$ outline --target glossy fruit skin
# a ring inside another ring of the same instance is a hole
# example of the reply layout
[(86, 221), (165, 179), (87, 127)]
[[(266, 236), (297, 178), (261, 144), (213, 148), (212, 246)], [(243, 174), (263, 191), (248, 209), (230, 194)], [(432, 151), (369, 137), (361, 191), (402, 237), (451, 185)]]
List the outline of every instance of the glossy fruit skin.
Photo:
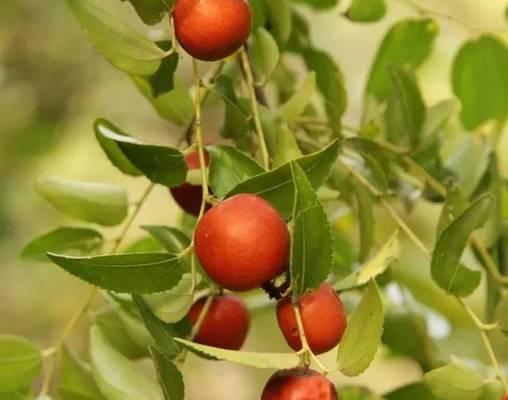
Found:
[(306, 368), (296, 368), (288, 370), (282, 370), (275, 373), (268, 381), (262, 393), (261, 400), (338, 400), (338, 396), (334, 385), (323, 375), (313, 370)]
[[(177, 204), (188, 213), (197, 216), (199, 215), (202, 199), (202, 187), (198, 185), (193, 185), (188, 183), (184, 183), (181, 185), (176, 187), (170, 188), (170, 191)], [(200, 169), (199, 152), (195, 151), (187, 155), (185, 159), (187, 166), (190, 170)], [(205, 162), (207, 168), (210, 163), (210, 157), (209, 153), (205, 151)], [(210, 209), (210, 205), (206, 204), (206, 209)]]
[(238, 194), (216, 205), (205, 214), (196, 227), (194, 239), (196, 255), (204, 269), (211, 278), (222, 287), (237, 291), (247, 291), (258, 287), (279, 275), (287, 268), (290, 238), (285, 222), (277, 211), (266, 201), (258, 196), (250, 194)]
[[(323, 283), (320, 287), (311, 292), (306, 294), (300, 298), (298, 302), (304, 329), (309, 346), (314, 354), (320, 354), (328, 351), (332, 349), (340, 342), (347, 325), (347, 316), (340, 298), (330, 285)], [(297, 320), (289, 297), (279, 301), (277, 305), (277, 318), (279, 326), (289, 346), (296, 351), (300, 350), (302, 346), (298, 331)]]
[[(197, 343), (230, 350), (238, 350), (242, 347), (248, 332), (250, 324), (250, 319), (248, 311), (244, 304), (238, 297), (231, 295), (223, 295), (215, 297), (206, 315), (195, 339)], [(205, 297), (195, 302), (188, 313), (188, 316), (193, 326), (196, 323), (207, 298)]]
[(230, 56), (245, 44), (250, 33), (252, 22), (252, 15), (250, 7), (246, 0), (177, 0), (173, 12), (173, 17), (176, 36), (181, 46), (194, 58), (205, 61), (216, 61)]

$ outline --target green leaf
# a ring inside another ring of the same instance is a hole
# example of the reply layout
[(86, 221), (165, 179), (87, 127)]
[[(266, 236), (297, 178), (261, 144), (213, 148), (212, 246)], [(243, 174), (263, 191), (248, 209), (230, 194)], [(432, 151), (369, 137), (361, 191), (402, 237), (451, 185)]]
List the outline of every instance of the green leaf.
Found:
[(225, 112), (224, 123), (221, 129), (221, 135), (226, 138), (233, 139), (240, 150), (250, 150), (251, 146), (251, 140), (248, 134), (251, 128), (249, 122), (250, 117), (250, 112), (246, 102), (238, 98), (235, 92), (233, 81), (229, 76), (221, 75), (216, 79), (214, 87), (215, 92), (223, 99), (225, 106)]
[(151, 75), (158, 69), (165, 54), (158, 46), (136, 31), (119, 21), (115, 17), (96, 5), (96, 2), (88, 0), (66, 0), (86, 36), (101, 54), (115, 67), (125, 72), (137, 75)]
[(94, 285), (104, 289), (120, 292), (138, 294), (160, 292), (171, 289), (179, 282), (184, 272), (178, 257), (167, 253), (136, 253), (91, 257), (71, 257), (51, 253), (47, 254), (53, 262), (71, 274)]
[(133, 81), (140, 91), (151, 103), (160, 116), (180, 126), (189, 124), (194, 116), (194, 104), (187, 87), (182, 81), (175, 76), (174, 79), (174, 89), (156, 97), (153, 96), (153, 88), (148, 78), (137, 76), (131, 76)]
[(295, 295), (301, 296), (307, 291), (318, 287), (328, 276), (331, 270), (332, 262), (332, 240), (330, 226), (326, 214), (302, 168), (297, 164), (292, 162), (290, 166), (295, 189), (295, 197), (293, 213), (292, 242), (290, 267), (291, 285)]
[(395, 231), (389, 238), (387, 241), (371, 259), (367, 261), (360, 271), (357, 278), (357, 284), (362, 285), (385, 272), (391, 265), (399, 259), (400, 247), (398, 236), (398, 231)]
[(31, 385), (40, 372), (42, 367), (42, 356), (40, 351), (31, 342), (24, 338), (10, 335), (0, 335), (0, 392), (10, 392)]
[(405, 400), (409, 399), (414, 400), (438, 400), (423, 383), (414, 383), (395, 390), (389, 393), (384, 395), (385, 400)]
[(383, 343), (391, 349), (394, 353), (414, 359), (420, 364), (424, 372), (430, 370), (440, 362), (437, 346), (433, 342), (427, 332), (427, 323), (424, 316), (414, 311), (409, 311), (401, 310), (399, 306), (394, 306), (393, 309), (389, 310), (385, 317), (384, 330), (382, 338)]
[(334, 261), (333, 272), (338, 279), (343, 278), (352, 272), (353, 266), (356, 262), (357, 258), (352, 245), (348, 237), (345, 233), (338, 229), (332, 229), (333, 245), (333, 257)]
[(338, 5), (339, 1), (340, 0), (291, 0), (294, 2), (305, 4), (315, 9), (322, 10), (329, 9), (334, 7)]
[(80, 361), (72, 355), (67, 347), (64, 347), (61, 354), (60, 365), (60, 380), (58, 386), (58, 393), (66, 400), (103, 400), (104, 398), (101, 394), (93, 378), (90, 367)]
[(505, 394), (504, 389), (502, 385), (499, 381), (491, 381), (493, 382), (488, 382), (484, 383), (483, 389), (481, 394), (479, 398), (479, 400), (504, 400), (503, 395)]
[(149, 25), (153, 25), (158, 23), (162, 20), (164, 16), (172, 6), (175, 0), (128, 0), (132, 5), (135, 9), (137, 13), (144, 23)]
[(498, 241), (503, 230), (503, 181), (500, 172), (500, 168), (497, 153), (493, 151), (490, 155), (487, 169), (474, 194), (479, 195), (485, 193), (491, 193), (494, 197), (495, 201), (488, 219), (483, 227), (477, 234), (479, 238), (488, 249), (492, 248)]
[(347, 92), (345, 86), (343, 75), (341, 71), (335, 62), (327, 53), (313, 49), (306, 49), (303, 53), (304, 59), (308, 69), (315, 72), (316, 76), (316, 84), (324, 99), (326, 112), (332, 128), (336, 133), (340, 132), (340, 126), (341, 118), (345, 111), (347, 106)]
[(179, 150), (168, 147), (155, 145), (146, 145), (131, 137), (116, 133), (116, 130), (108, 129), (102, 129), (98, 132), (106, 138), (115, 142), (126, 158), (152, 182), (172, 187), (177, 186), (185, 182), (188, 169), (183, 155)]
[[(369, 155), (371, 159), (374, 159), (381, 168), (384, 173), (385, 177), (384, 179), (391, 174), (392, 174), (390, 166), (392, 162), (393, 158), (393, 154), (389, 153), (376, 142), (363, 137), (349, 137), (343, 141), (345, 145), (351, 147), (355, 150), (360, 153), (365, 160), (366, 164), (370, 167), (369, 161), (369, 157), (365, 157)], [(380, 185), (381, 189), (384, 185)]]
[[(462, 137), (454, 147), (451, 153), (445, 160), (445, 166), (452, 171), (467, 197), (470, 197), (478, 186), (486, 172), (489, 166), (490, 156), (492, 152), (492, 145), (485, 137), (468, 135)], [(474, 164), (470, 160), (475, 160)]]
[(118, 312), (118, 316), (127, 335), (138, 348), (144, 349), (144, 354), (146, 356), (148, 347), (155, 344), (155, 340), (145, 325), (143, 320), (138, 314), (133, 303), (129, 303), (128, 305), (120, 305)]
[(280, 0), (276, 2), (269, 0), (264, 0), (265, 10), (270, 28), (270, 32), (279, 44), (279, 45), (288, 41), (290, 37), (292, 28), (291, 7), (289, 0)]
[(365, 292), (361, 301), (349, 318), (347, 327), (338, 350), (338, 363), (340, 371), (347, 376), (356, 376), (362, 373), (370, 364), (374, 358), (380, 342), (383, 330), (384, 311), (382, 302), (377, 285), (373, 279), (369, 284)]
[(266, 22), (266, 12), (264, 2), (264, 0), (250, 0), (249, 3), (251, 9), (252, 15), (252, 32), (256, 32), (258, 28), (265, 26)]
[(477, 128), (483, 123), (491, 119), (503, 122), (508, 115), (508, 76), (506, 72), (508, 68), (508, 47), (503, 41), (493, 36), (484, 35), (477, 39), (466, 42), (459, 51), (454, 61), (452, 75), (453, 91), (462, 103), (461, 118), (466, 129), (473, 130)]
[(431, 271), (432, 277), (437, 284), (443, 289), (452, 294), (463, 297), (468, 296), (479, 285), (481, 278), (481, 272), (470, 270), (460, 264), (460, 258), (466, 246), (471, 233), (482, 226), (489, 216), (494, 200), (491, 195), (487, 194), (480, 197), (475, 201), (443, 231), (437, 242), (432, 256)]
[(293, 95), (293, 96), (280, 106), (278, 113), (280, 117), (288, 122), (292, 122), (302, 114), (305, 108), (310, 101), (315, 91), (316, 81), (316, 75), (312, 70), (306, 79), (301, 86)]
[(479, 400), (500, 400), (498, 399), (504, 400), (503, 396), (505, 393), (503, 386), (500, 381), (494, 381), (490, 382), (484, 382), (482, 393), (478, 399)]
[(92, 229), (84, 228), (79, 228), (66, 227), (62, 228), (58, 228), (50, 232), (35, 239), (25, 246), (20, 255), (21, 258), (31, 260), (49, 262), (46, 252), (56, 252), (66, 254), (72, 254), (77, 255), (89, 254), (101, 249), (104, 243), (104, 238), (100, 233)]
[(141, 346), (137, 341), (134, 341), (130, 334), (127, 333), (126, 322), (125, 318), (120, 319), (120, 312), (123, 310), (116, 306), (112, 306), (99, 311), (94, 317), (95, 324), (100, 327), (101, 330), (108, 340), (114, 347), (119, 352), (130, 359), (134, 359), (147, 356), (147, 349), (145, 345)]
[(293, 353), (261, 353), (238, 351), (226, 350), (199, 344), (178, 338), (175, 340), (190, 350), (198, 354), (202, 354), (213, 357), (215, 359), (228, 361), (252, 367), (264, 369), (286, 369), (295, 367), (298, 364), (299, 360), (297, 355)]
[(102, 331), (98, 326), (92, 326), (90, 336), (90, 357), (93, 375), (98, 386), (102, 394), (109, 400), (160, 400), (160, 395), (159, 388), (155, 380), (148, 377), (142, 367), (126, 358), (115, 349)]
[(238, 150), (233, 147), (221, 145), (207, 147), (207, 149), (211, 156), (211, 161), (209, 169), (209, 179), (211, 188), (215, 196), (222, 198), (237, 185), (256, 175), (263, 173), (264, 169), (254, 160), (244, 153)]
[(294, 160), (302, 157), (302, 153), (299, 147), (295, 136), (286, 123), (282, 121), (265, 108), (261, 108), (261, 121), (267, 146), (272, 162), (272, 167), (274, 168), (278, 167), (291, 160)]
[(119, 136), (124, 136), (127, 138), (131, 137), (109, 121), (105, 119), (97, 119), (94, 123), (94, 128), (96, 139), (112, 164), (124, 173), (133, 176), (138, 176), (142, 175), (142, 172), (134, 166), (131, 162), (125, 155), (116, 141), (110, 138), (110, 133)]
[(252, 44), (250, 48), (251, 58), (257, 77), (264, 83), (268, 80), (275, 69), (279, 61), (280, 55), (277, 43), (270, 33), (260, 26), (252, 37)]
[(383, 400), (382, 398), (373, 393), (368, 389), (364, 387), (360, 386), (340, 386), (337, 390), (340, 395), (340, 400)]
[(381, 19), (385, 15), (386, 11), (386, 5), (384, 0), (354, 0), (345, 15), (349, 20), (356, 22), (375, 22)]
[(365, 93), (374, 95), (377, 99), (382, 100), (386, 99), (390, 92), (390, 87), (389, 66), (401, 66), (405, 65), (415, 69), (421, 65), (427, 58), (431, 52), (434, 41), (438, 33), (438, 26), (432, 19), (423, 19), (421, 20), (405, 20), (398, 22), (392, 27), (384, 38), (382, 43), (378, 51), (371, 69)]
[(83, 182), (54, 177), (49, 177), (38, 180), (36, 184), (36, 188), (40, 195), (58, 210), (68, 215), (77, 219), (102, 225), (109, 226), (118, 225), (124, 220), (127, 215), (128, 210), (127, 195), (123, 188), (114, 184)]
[(31, 392), (31, 388), (28, 389), (30, 390), (21, 389), (14, 392), (0, 392), (0, 400), (33, 400), (33, 396)]
[[(175, 87), (175, 73), (177, 69), (179, 61), (179, 56), (176, 52), (163, 59), (160, 66), (156, 72), (147, 78), (147, 80), (150, 84), (152, 97), (156, 99), (164, 94), (172, 91)], [(163, 41), (157, 43), (162, 50), (169, 51), (172, 47), (171, 41)]]
[(476, 372), (462, 363), (455, 361), (445, 366), (429, 372), (424, 376), (424, 381), (437, 398), (451, 400), (477, 400), (482, 390), (482, 379)]
[(170, 290), (165, 292), (142, 296), (143, 298), (155, 315), (164, 322), (171, 323), (179, 321), (186, 316), (193, 303), (193, 294), (192, 290), (193, 286), (193, 281), (192, 276), (189, 272), (183, 275), (181, 281)]
[(422, 129), (422, 135), (423, 141), (429, 142), (433, 140), (435, 135), (442, 129), (453, 115), (459, 111), (458, 102), (454, 99), (441, 101), (428, 108), (426, 113), (424, 125)]
[(128, 245), (123, 251), (123, 253), (138, 253), (155, 252), (159, 252), (164, 250), (160, 242), (151, 236), (141, 238)]
[(357, 210), (359, 222), (360, 240), (360, 256), (359, 254), (360, 261), (364, 261), (369, 257), (371, 249), (374, 243), (374, 231), (375, 221), (373, 212), (374, 210), (374, 201), (369, 191), (362, 186), (358, 185), (354, 187), (355, 195), (356, 193), (357, 206)]
[[(238, 193), (254, 193), (264, 198), (268, 201), (286, 218), (290, 217), (292, 213), (294, 201), (294, 187), (290, 164), (286, 163), (280, 167), (268, 172), (253, 177), (238, 185), (228, 193), (227, 198)], [(337, 158), (340, 145), (337, 139), (325, 148), (319, 151), (300, 158), (294, 161), (302, 168), (314, 189), (319, 188), (327, 179)]]
[(391, 69), (392, 89), (388, 101), (386, 113), (386, 130), (388, 140), (396, 144), (408, 145), (414, 148), (418, 145), (421, 139), (422, 129), (425, 121), (426, 109), (423, 99), (417, 84), (416, 77), (412, 71), (402, 67), (397, 68), (395, 67)]
[(137, 307), (143, 319), (145, 325), (159, 348), (166, 354), (173, 357), (179, 353), (180, 349), (179, 345), (174, 339), (179, 333), (175, 327), (170, 324), (166, 323), (155, 316), (150, 308), (146, 303), (141, 296), (133, 296), (133, 300)]
[(182, 374), (166, 355), (154, 348), (150, 348), (150, 353), (156, 369), (159, 382), (163, 392), (165, 400), (184, 400), (185, 394), (185, 388)]
[(460, 186), (456, 184), (452, 183), (447, 190), (447, 196), (444, 202), (437, 228), (436, 235), (439, 238), (445, 229), (466, 210), (469, 204), (468, 200)]
[(179, 230), (175, 228), (159, 225), (145, 225), (141, 227), (155, 238), (164, 248), (167, 252), (175, 254), (179, 253), (186, 249), (191, 243), (189, 237)]

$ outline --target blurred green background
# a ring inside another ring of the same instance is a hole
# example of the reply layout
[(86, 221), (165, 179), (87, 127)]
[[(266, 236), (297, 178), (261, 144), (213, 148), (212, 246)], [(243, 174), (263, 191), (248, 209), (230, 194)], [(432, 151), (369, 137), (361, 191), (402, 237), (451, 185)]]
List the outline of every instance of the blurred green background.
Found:
[[(17, 255), (26, 241), (57, 226), (74, 223), (53, 210), (33, 190), (33, 182), (40, 176), (54, 175), (83, 180), (116, 182), (126, 186), (132, 201), (136, 200), (146, 185), (142, 178), (124, 178), (103, 155), (93, 136), (92, 123), (96, 117), (106, 117), (133, 134), (157, 143), (175, 143), (181, 134), (180, 129), (160, 119), (127, 77), (115, 70), (95, 52), (82, 34), (63, 1), (1, 0), (0, 8), (0, 333), (16, 333), (32, 338), (43, 347), (49, 346), (85, 295), (86, 285), (50, 264), (30, 265), (19, 261)], [(340, 15), (349, 4), (344, 0), (338, 9), (319, 14), (309, 14), (315, 43), (335, 56), (343, 69), (349, 94), (349, 106), (345, 122), (357, 126), (362, 109), (363, 89), (372, 58), (388, 27), (401, 18), (418, 14), (402, 0), (388, 0), (388, 14), (381, 22), (373, 24), (353, 24)], [(247, 400), (259, 397), (260, 386), (271, 371), (259, 371), (224, 363), (204, 363), (193, 358), (187, 366), (188, 398), (192, 400), (225, 399)], [(428, 105), (450, 97), (450, 62), (460, 44), (474, 33), (453, 21), (437, 17), (441, 32), (434, 53), (419, 73), (421, 85)], [(476, 31), (502, 32), (507, 27), (504, 18), (505, 0), (436, 0), (416, 1), (420, 6), (462, 20)], [(381, 393), (394, 387), (418, 379), (421, 373), (416, 363), (381, 353), (375, 363), (364, 375), (349, 381), (336, 374), (331, 377), (338, 382), (362, 383)], [(287, 350), (277, 329), (273, 310), (256, 314), (246, 348), (261, 350)], [(174, 224), (181, 216), (165, 189), (159, 187), (153, 193), (138, 220), (138, 224)], [(409, 245), (396, 269), (417, 286), (427, 278), (426, 262)], [(410, 221), (417, 231), (430, 242), (438, 209), (430, 204), (423, 204), (414, 210)], [(104, 0), (103, 5), (134, 26), (145, 30), (128, 4), (113, 0)], [(209, 141), (216, 137), (222, 114), (219, 109), (213, 109), (205, 114), (205, 135)], [(456, 313), (452, 300), (446, 298), (436, 290), (436, 296), (433, 300), (448, 316)], [(84, 329), (73, 334), (72, 344), (84, 350)], [(160, 38), (166, 28), (156, 26), (148, 33), (154, 38)], [(322, 358), (326, 364), (333, 365), (334, 352)], [(132, 229), (130, 239), (141, 236), (140, 230)], [(435, 323), (433, 327), (438, 334), (446, 325)], [(481, 309), (481, 296), (477, 295), (475, 306)], [(504, 157), (503, 166), (506, 177), (508, 157)], [(450, 347), (460, 352), (461, 345), (457, 345)], [(387, 225), (381, 228), (387, 233), (391, 228)]]

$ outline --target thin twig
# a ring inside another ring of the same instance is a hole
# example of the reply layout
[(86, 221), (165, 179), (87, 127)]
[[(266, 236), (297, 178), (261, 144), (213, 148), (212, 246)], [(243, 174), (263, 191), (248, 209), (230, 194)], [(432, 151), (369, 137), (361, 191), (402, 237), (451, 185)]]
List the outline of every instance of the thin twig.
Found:
[(330, 372), (320, 361), (317, 357), (312, 351), (309, 345), (304, 329), (303, 322), (300, 310), (297, 303), (292, 303), (292, 307), (294, 312), (297, 323), (298, 331), (302, 347), (298, 354), (300, 355), (302, 362), (304, 366), (308, 367), (310, 363), (310, 358), (312, 359), (325, 375), (326, 375)]
[[(220, 74), (224, 68), (226, 62), (222, 61), (217, 63), (211, 73), (206, 84), (201, 83), (203, 88), (201, 98), (201, 105), (203, 105), (207, 100), (211, 92), (211, 88), (217, 78)], [(190, 146), (193, 144), (192, 135), (195, 129), (195, 116), (194, 116), (184, 131), (183, 135), (181, 137), (178, 142), (178, 146), (185, 142)]]
[(259, 111), (258, 104), (254, 82), (253, 72), (248, 57), (246, 50), (242, 48), (240, 54), (242, 65), (245, 72), (245, 76), (248, 89), (255, 126), (258, 138), (259, 146), (261, 151), (264, 167), (268, 170), (270, 167), (270, 160), (268, 151), (262, 126)]

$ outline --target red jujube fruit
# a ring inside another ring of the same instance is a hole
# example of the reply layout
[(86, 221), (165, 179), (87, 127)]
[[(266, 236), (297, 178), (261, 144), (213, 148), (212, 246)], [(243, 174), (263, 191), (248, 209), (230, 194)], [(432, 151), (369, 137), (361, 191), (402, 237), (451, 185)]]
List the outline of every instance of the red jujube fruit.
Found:
[(323, 375), (315, 371), (308, 368), (296, 368), (288, 370), (282, 370), (275, 373), (268, 381), (262, 393), (261, 400), (338, 400), (338, 396), (334, 385)]
[(230, 56), (245, 44), (250, 33), (252, 22), (251, 8), (246, 0), (177, 0), (173, 12), (173, 17), (176, 36), (179, 43), (192, 57), (205, 61), (216, 61)]
[(279, 275), (287, 268), (290, 238), (285, 222), (277, 211), (266, 201), (258, 196), (250, 194), (238, 194), (216, 205), (205, 214), (196, 227), (194, 239), (196, 255), (207, 274), (219, 285), (230, 290), (244, 291), (256, 288)]
[[(336, 346), (340, 341), (347, 325), (347, 316), (341, 301), (337, 294), (330, 285), (324, 283), (320, 287), (313, 291), (302, 296), (298, 301), (298, 305), (302, 319), (303, 328), (310, 348), (314, 354), (320, 354), (330, 350)], [(277, 318), (279, 326), (289, 346), (296, 351), (300, 350), (302, 346), (299, 334), (297, 322), (294, 310), (292, 306), (290, 298), (286, 298), (279, 301), (277, 305)]]
[[(196, 343), (232, 350), (237, 350), (241, 348), (244, 342), (248, 332), (250, 323), (249, 313), (244, 304), (238, 297), (230, 295), (222, 295), (214, 298), (211, 305), (195, 338)], [(195, 325), (200, 315), (206, 301), (206, 297), (198, 300), (191, 308), (188, 315), (192, 325)]]
[[(188, 213), (197, 216), (199, 215), (202, 199), (202, 187), (199, 185), (193, 185), (186, 182), (179, 186), (171, 188), (170, 189), (172, 196), (179, 206)], [(185, 159), (188, 169), (193, 170), (200, 169), (199, 151), (195, 151), (187, 155)], [(210, 163), (210, 157), (209, 153), (205, 151), (205, 167), (208, 167)], [(209, 209), (211, 205), (207, 204), (205, 210)]]

